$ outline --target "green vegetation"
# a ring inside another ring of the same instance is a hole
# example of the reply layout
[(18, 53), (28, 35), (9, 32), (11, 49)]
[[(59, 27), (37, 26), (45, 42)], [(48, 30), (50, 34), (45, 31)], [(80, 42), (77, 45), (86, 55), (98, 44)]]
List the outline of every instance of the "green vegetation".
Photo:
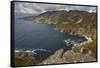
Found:
[(15, 58), (15, 65), (18, 66), (22, 66), (33, 65), (33, 63), (34, 63), (32, 59), (26, 58), (25, 57), (18, 59), (19, 58)]
[(57, 27), (61, 29), (65, 29), (69, 27), (75, 27), (75, 23), (71, 22), (61, 22), (63, 23), (59, 23), (58, 22)]
[(60, 11), (48, 11), (37, 16), (33, 17), (35, 21), (36, 23), (36, 21), (42, 23), (53, 24), (57, 27), (62, 30), (63, 28), (64, 32), (67, 32), (67, 30), (70, 34), (70, 32), (80, 35), (85, 35), (92, 38), (92, 39), (96, 39), (96, 13), (91, 13), (84, 11), (76, 11), (78, 10), (74, 11), (75, 10), (71, 11), (67, 12), (67, 11), (62, 10)]
[[(47, 65), (47, 63), (55, 61), (55, 63), (59, 62), (63, 62), (64, 61), (68, 63), (71, 63), (75, 61), (80, 62), (95, 61), (96, 59), (96, 13), (91, 13), (84, 11), (76, 11), (72, 10), (74, 11), (68, 11), (70, 12), (64, 11), (49, 11), (41, 14), (37, 16), (33, 17), (33, 20), (36, 22), (51, 24), (54, 24), (58, 29), (64, 31), (62, 32), (67, 32), (72, 34), (75, 35), (85, 36), (89, 37), (94, 41), (92, 42), (84, 45), (83, 44), (80, 48), (82, 47), (90, 50), (94, 53), (92, 55), (88, 55), (88, 58), (86, 55), (79, 53), (81, 52), (77, 53), (70, 51), (66, 51), (64, 54), (63, 58), (57, 59), (57, 57), (58, 53), (53, 55), (50, 59), (49, 57), (47, 62), (46, 63)], [(23, 55), (25, 56), (20, 57), (17, 55), (15, 59), (16, 66), (24, 66), (31, 65), (35, 65), (40, 63), (41, 62), (35, 59), (33, 59), (33, 57), (29, 55), (30, 56)], [(59, 54), (61, 53), (60, 51)], [(65, 58), (64, 60), (62, 59)], [(79, 21), (81, 22), (78, 22)], [(70, 62), (67, 62), (68, 61)]]
[(35, 59), (35, 58), (32, 53), (19, 52), (17, 54), (16, 52), (15, 61), (15, 65), (18, 66), (23, 66), (34, 65), (38, 65), (36, 64), (40, 63), (40, 61)]

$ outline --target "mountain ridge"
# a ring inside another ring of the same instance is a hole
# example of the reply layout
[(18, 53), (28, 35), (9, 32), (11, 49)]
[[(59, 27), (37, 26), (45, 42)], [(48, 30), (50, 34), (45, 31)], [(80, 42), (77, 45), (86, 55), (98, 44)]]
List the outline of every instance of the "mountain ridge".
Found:
[(27, 19), (25, 20), (30, 19), (32, 20), (30, 21), (33, 21), (35, 23), (43, 23), (56, 25), (54, 26), (56, 27), (64, 32), (70, 32), (76, 34), (83, 35), (83, 34), (88, 36), (91, 37), (93, 38), (91, 39), (95, 39), (96, 38), (95, 34), (96, 36), (96, 13), (90, 13), (86, 11), (72, 10), (68, 11), (62, 10), (58, 11), (48, 11), (38, 15), (34, 16), (24, 17), (24, 19)]

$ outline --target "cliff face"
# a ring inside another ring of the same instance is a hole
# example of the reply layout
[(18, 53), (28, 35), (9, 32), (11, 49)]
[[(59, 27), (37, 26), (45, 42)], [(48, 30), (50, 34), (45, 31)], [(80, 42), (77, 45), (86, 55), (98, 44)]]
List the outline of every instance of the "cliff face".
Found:
[[(68, 11), (70, 12), (64, 11), (49, 11), (41, 14), (37, 16), (33, 17), (33, 21), (37, 23), (43, 23), (52, 24), (62, 32), (67, 32), (74, 35), (86, 36), (92, 39), (93, 41), (92, 43), (95, 43), (92, 45), (91, 43), (89, 44), (82, 45), (78, 50), (81, 50), (81, 52), (77, 52), (77, 53), (73, 50), (68, 51), (64, 52), (63, 49), (61, 49), (57, 51), (52, 55), (42, 62), (40, 63), (43, 64), (50, 64), (65, 63), (83, 62), (94, 61), (96, 61), (96, 43), (93, 42), (95, 42), (96, 38), (96, 13), (91, 13), (84, 11), (78, 11), (72, 10), (74, 11)], [(82, 54), (86, 52), (87, 52), (86, 54)]]
[[(88, 61), (96, 61), (97, 60), (88, 54), (88, 53), (83, 54), (80, 51), (75, 52), (74, 50), (70, 50), (65, 52), (64, 54), (62, 55), (63, 49), (61, 49), (57, 51), (55, 53), (46, 59), (39, 64), (59, 64), (59, 63), (77, 63), (77, 62), (88, 62)], [(62, 56), (62, 57), (61, 57)]]
[(75, 10), (67, 12), (68, 11), (61, 10), (63, 11), (48, 11), (39, 15), (35, 16), (32, 17), (31, 15), (32, 22), (33, 21), (37, 23), (42, 23), (53, 24), (59, 29), (64, 32), (68, 32), (72, 34), (85, 35), (92, 38), (92, 39), (96, 39), (96, 13), (91, 13), (84, 11), (75, 11)]
[[(52, 55), (46, 59), (39, 63), (36, 63), (40, 65), (41, 64), (51, 64), (66, 63), (72, 63), (81, 62), (96, 61), (96, 57), (95, 59), (96, 55), (96, 13), (91, 13), (84, 11), (74, 11), (76, 10), (70, 11), (69, 12), (62, 10), (64, 11), (49, 11), (36, 16), (34, 16), (23, 18), (26, 19), (30, 19), (35, 23), (42, 23), (51, 24), (55, 25), (55, 28), (57, 28), (62, 32), (67, 32), (74, 35), (86, 36), (92, 39), (94, 41), (88, 44), (86, 44), (78, 48), (77, 47), (71, 50), (65, 52), (63, 51), (65, 50), (61, 49), (57, 51)], [(92, 55), (94, 56), (91, 56)]]

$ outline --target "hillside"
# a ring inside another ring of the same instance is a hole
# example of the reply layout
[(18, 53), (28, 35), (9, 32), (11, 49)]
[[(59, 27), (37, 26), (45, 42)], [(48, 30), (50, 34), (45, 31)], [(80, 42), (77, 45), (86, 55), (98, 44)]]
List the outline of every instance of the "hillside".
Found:
[[(88, 42), (89, 40), (86, 41), (89, 43), (86, 43), (78, 47), (77, 46), (72, 48), (72, 50), (69, 50), (64, 52), (64, 49), (62, 48), (57, 51), (52, 55), (50, 56), (46, 59), (42, 61), (34, 62), (31, 63), (31, 66), (32, 64), (35, 65), (48, 64), (52, 64), (67, 63), (72, 63), (83, 62), (96, 61), (96, 40), (97, 42), (96, 38), (97, 32), (96, 33), (97, 29), (96, 31), (97, 26), (96, 19), (97, 19), (96, 17), (96, 13), (91, 13), (84, 11), (73, 10), (69, 11), (62, 10), (60, 11), (48, 11), (43, 13), (36, 16), (31, 16), (25, 17), (22, 19), (29, 20), (30, 20), (34, 22), (35, 23), (44, 23), (52, 25), (54, 25), (59, 31), (72, 34), (73, 35), (78, 35), (84, 37), (85, 37), (85, 36), (91, 40), (93, 41), (89, 42)], [(19, 63), (19, 59), (18, 62), (16, 63)], [(79, 42), (78, 45), (80, 45)], [(28, 64), (29, 66), (30, 64), (30, 63)], [(35, 58), (34, 60), (36, 61)], [(22, 61), (25, 62), (27, 61)]]
[(92, 39), (96, 39), (96, 13), (91, 13), (84, 11), (72, 10), (68, 12), (69, 11), (60, 10), (62, 11), (48, 11), (36, 16), (25, 17), (27, 18), (24, 19), (31, 19), (33, 22), (38, 23), (42, 23), (53, 24), (60, 30), (64, 32), (68, 32), (72, 34), (85, 35), (92, 38)]

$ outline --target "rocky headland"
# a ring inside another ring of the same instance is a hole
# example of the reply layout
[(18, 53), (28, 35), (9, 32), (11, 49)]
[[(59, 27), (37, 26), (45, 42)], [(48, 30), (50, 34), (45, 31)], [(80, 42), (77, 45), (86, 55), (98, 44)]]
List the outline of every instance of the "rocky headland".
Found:
[[(38, 62), (34, 63), (33, 60), (35, 56), (33, 56), (31, 58), (31, 55), (30, 56), (32, 61), (32, 64), (30, 65), (35, 65), (48, 64), (52, 64), (67, 63), (72, 63), (83, 62), (96, 61), (96, 32), (97, 34), (96, 29), (96, 13), (91, 13), (84, 11), (79, 11), (75, 10), (67, 11), (62, 10), (60, 11), (48, 11), (36, 16), (24, 17), (25, 20), (30, 19), (35, 23), (44, 23), (48, 24), (53, 25), (55, 26), (55, 30), (60, 30), (58, 31), (68, 33), (72, 35), (77, 35), (85, 38), (87, 40), (81, 42), (81, 39), (80, 42), (73, 41), (69, 39), (65, 39), (64, 42), (64, 44), (65, 42), (67, 47), (67, 44), (70, 44), (74, 46), (69, 50), (66, 50), (62, 48), (58, 50), (53, 54), (51, 55), (47, 58), (41, 61), (39, 59)], [(32, 54), (33, 55), (33, 52)], [(18, 59), (18, 56), (17, 57)], [(36, 62), (36, 59), (35, 60)]]

